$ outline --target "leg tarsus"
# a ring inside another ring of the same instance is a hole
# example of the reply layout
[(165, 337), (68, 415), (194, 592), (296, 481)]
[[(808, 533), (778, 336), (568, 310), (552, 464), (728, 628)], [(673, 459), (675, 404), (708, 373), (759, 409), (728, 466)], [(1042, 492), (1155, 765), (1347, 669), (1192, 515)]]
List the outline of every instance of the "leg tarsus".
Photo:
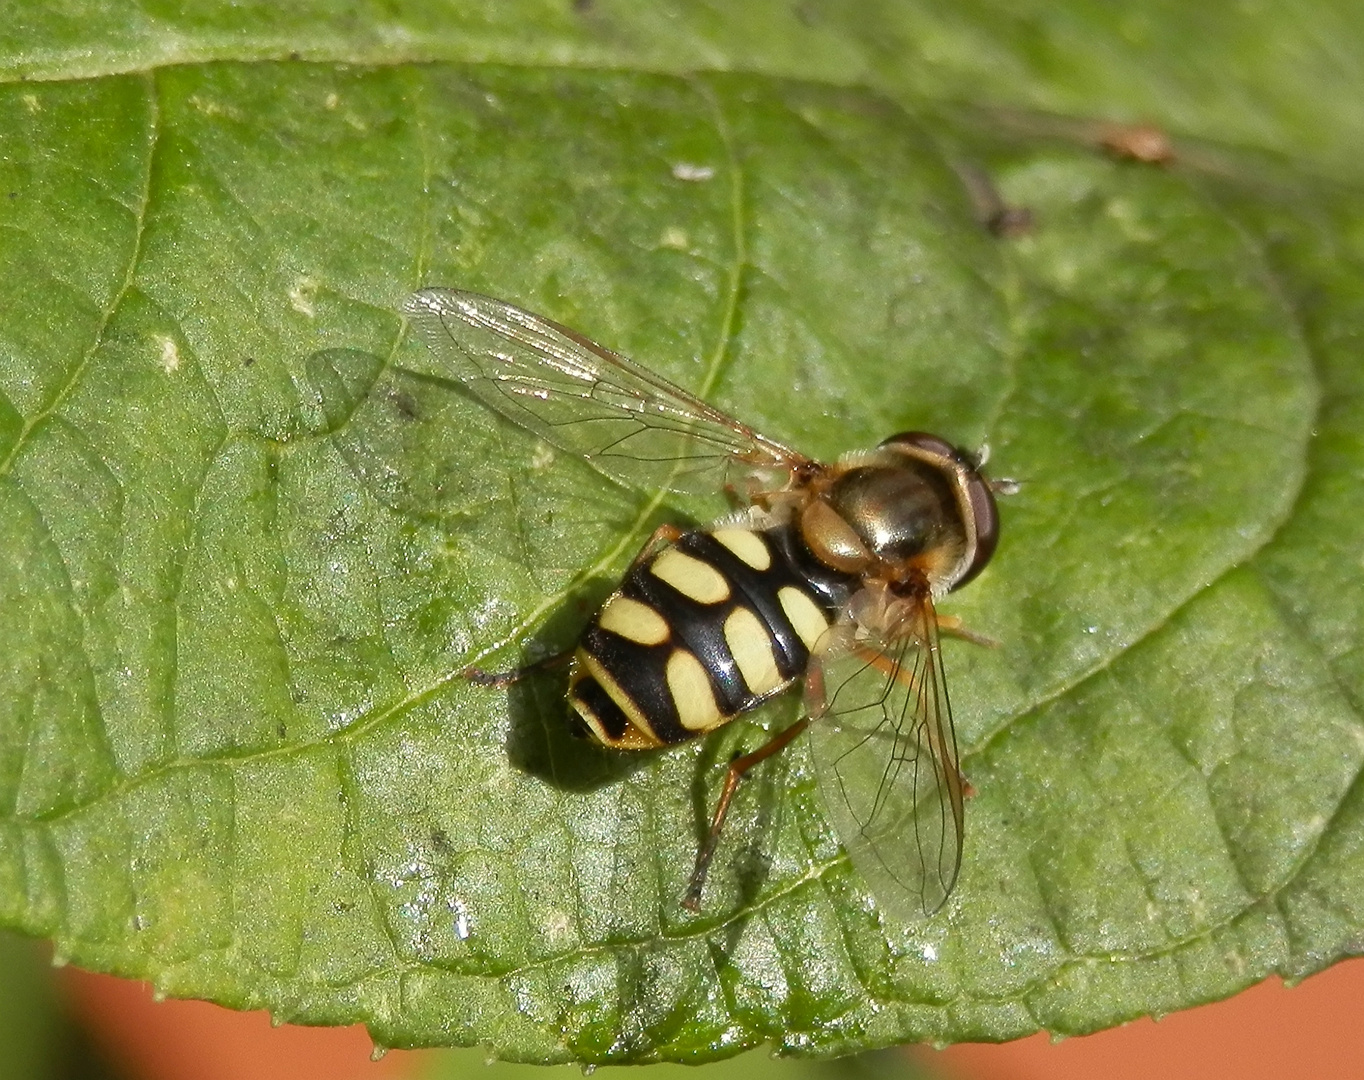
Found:
[(561, 666), (571, 660), (575, 650), (571, 648), (517, 668), (502, 672), (491, 672), (472, 666), (463, 670), (460, 675), (473, 684), (483, 687), (499, 689), (505, 689), (532, 675)]
[(986, 635), (977, 633), (966, 628), (959, 617), (948, 615), (936, 614), (938, 632), (988, 648), (999, 648), (1001, 643), (997, 640)]

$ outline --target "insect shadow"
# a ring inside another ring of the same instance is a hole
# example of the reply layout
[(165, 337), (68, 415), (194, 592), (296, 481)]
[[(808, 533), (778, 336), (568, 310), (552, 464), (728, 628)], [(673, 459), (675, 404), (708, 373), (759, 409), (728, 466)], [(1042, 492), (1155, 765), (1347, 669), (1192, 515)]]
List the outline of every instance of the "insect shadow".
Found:
[[(648, 766), (668, 749), (626, 751), (605, 747), (589, 737), (568, 704), (569, 656), (590, 621), (621, 582), (621, 576), (592, 575), (578, 583), (540, 626), (521, 641), (521, 664), (539, 667), (507, 688), (510, 724), (506, 744), (510, 764), (566, 791), (588, 791), (627, 778)], [(687, 529), (700, 527), (690, 516), (662, 506), (655, 509), (639, 530), (645, 538), (664, 522)]]
[[(564, 791), (585, 792), (621, 781), (650, 766), (660, 754), (687, 753), (687, 747), (625, 752), (601, 746), (576, 732), (566, 695), (569, 673), (567, 663), (543, 665), (500, 692), (508, 695), (509, 720), (506, 749), (510, 765)], [(782, 823), (789, 766), (779, 758), (752, 772), (740, 790), (720, 860), (737, 885), (737, 911), (754, 910), (774, 866), (768, 845)], [(689, 813), (680, 814), (675, 828), (693, 833), (699, 850), (708, 832), (716, 798), (730, 760), (758, 746), (768, 737), (759, 726), (743, 719), (701, 741), (689, 787)], [(586, 579), (522, 645), (522, 663), (534, 664), (542, 658), (560, 656), (575, 640), (620, 580), (601, 576)], [(791, 697), (769, 705), (770, 725), (790, 723)], [(724, 933), (730, 950), (736, 947), (749, 918), (740, 915), (729, 922)]]
[[(522, 641), (522, 663), (540, 666), (501, 691), (490, 689), (489, 693), (506, 692), (510, 724), (505, 745), (509, 762), (514, 767), (565, 791), (589, 791), (628, 777), (649, 764), (658, 751), (624, 753), (600, 745), (577, 732), (567, 700), (569, 668), (565, 655), (617, 582), (601, 575), (582, 581), (538, 629)], [(554, 663), (543, 663), (544, 657), (556, 658)]]
[[(686, 746), (626, 752), (601, 746), (576, 732), (566, 695), (569, 673), (567, 662), (533, 670), (504, 690), (488, 689), (489, 693), (507, 693), (510, 724), (505, 745), (510, 765), (565, 791), (586, 792), (621, 781), (650, 766), (660, 754), (687, 753)], [(768, 846), (782, 824), (790, 768), (782, 755), (752, 772), (741, 787), (719, 859), (738, 886), (734, 911), (753, 912), (773, 869), (773, 860)], [(715, 801), (730, 761), (760, 744), (768, 737), (759, 726), (744, 718), (701, 741), (689, 789), (689, 812), (680, 816), (675, 828), (694, 833), (698, 850), (708, 832)], [(533, 664), (545, 657), (556, 657), (572, 644), (619, 580), (602, 576), (585, 580), (523, 644), (523, 663)], [(729, 951), (736, 948), (750, 916), (742, 914), (730, 919), (723, 933)], [(783, 698), (769, 706), (772, 725), (790, 723), (791, 698)]]

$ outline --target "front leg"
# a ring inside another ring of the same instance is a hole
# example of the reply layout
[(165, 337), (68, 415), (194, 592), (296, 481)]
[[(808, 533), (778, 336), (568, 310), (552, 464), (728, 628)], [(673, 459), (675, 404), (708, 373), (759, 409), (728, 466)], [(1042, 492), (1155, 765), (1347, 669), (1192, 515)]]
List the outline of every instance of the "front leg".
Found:
[(959, 617), (939, 614), (935, 615), (938, 632), (988, 648), (1000, 648), (1000, 642), (993, 638), (970, 630), (966, 628)]

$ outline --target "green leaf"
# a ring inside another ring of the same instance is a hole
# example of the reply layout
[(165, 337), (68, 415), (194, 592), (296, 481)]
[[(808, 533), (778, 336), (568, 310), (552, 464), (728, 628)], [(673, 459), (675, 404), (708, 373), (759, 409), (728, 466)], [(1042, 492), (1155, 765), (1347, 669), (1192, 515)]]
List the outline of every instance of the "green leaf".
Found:
[[(0, 923), (53, 938), (63, 957), (191, 995), (317, 1024), (364, 1021), (383, 1045), (480, 1044), (522, 1061), (704, 1061), (762, 1043), (818, 1055), (885, 1045), (1083, 1031), (1228, 995), (1271, 972), (1300, 977), (1359, 948), (1364, 890), (1360, 504), (1362, 467), (1359, 163), (1361, 36), (1324, 2), (1286, 14), (1143, 9), (809, 5), (736, 9), (552, 5), (359, 10), (199, 5), (185, 12), (77, 4), (0, 13), (0, 615)], [(1002, 646), (947, 645), (959, 736), (972, 786), (962, 880), (942, 913), (912, 926), (882, 919), (830, 831), (802, 746), (766, 766), (740, 791), (699, 917), (678, 903), (726, 759), (790, 717), (794, 702), (664, 755), (613, 755), (569, 739), (553, 677), (499, 694), (458, 678), (466, 665), (505, 666), (567, 644), (655, 524), (723, 513), (723, 498), (659, 501), (552, 454), (422, 369), (396, 309), (422, 283), (477, 289), (535, 309), (641, 361), (776, 437), (825, 458), (913, 427), (991, 449), (994, 474), (1020, 477), (994, 564), (943, 608)], [(1103, 157), (1094, 116), (1145, 114), (1178, 129), (1176, 164), (1161, 170)], [(1036, 220), (1020, 239), (994, 238), (979, 222), (982, 177)]]

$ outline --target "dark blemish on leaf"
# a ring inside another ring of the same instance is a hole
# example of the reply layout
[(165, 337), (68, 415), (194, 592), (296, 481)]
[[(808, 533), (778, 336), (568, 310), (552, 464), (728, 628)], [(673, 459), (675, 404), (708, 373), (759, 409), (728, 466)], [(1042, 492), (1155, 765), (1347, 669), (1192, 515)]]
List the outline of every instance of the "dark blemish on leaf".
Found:
[(430, 846), (436, 852), (442, 855), (449, 856), (454, 854), (454, 847), (447, 834), (442, 829), (434, 828), (430, 835)]
[(252, 356), (247, 356), (242, 359), (243, 367), (249, 368), (253, 366), (257, 360)]
[(562, 791), (591, 791), (622, 780), (647, 765), (653, 754), (624, 755), (576, 736), (567, 701), (567, 667), (551, 662), (576, 641), (591, 614), (599, 609), (615, 583), (603, 577), (594, 577), (581, 584), (571, 598), (558, 605), (541, 629), (523, 642), (521, 665), (541, 663), (538, 670), (502, 689), (487, 688), (486, 694), (505, 694), (510, 722), (506, 739), (507, 757), (513, 768), (543, 780)]
[(572, 9), (575, 13), (582, 14), (587, 14), (593, 11), (595, 4), (595, 0), (572, 0)]
[(977, 220), (994, 236), (1009, 239), (1024, 235), (1032, 231), (1034, 220), (1031, 210), (1025, 207), (1014, 206), (1006, 202), (988, 174), (983, 169), (968, 163), (959, 163), (956, 168), (957, 173), (968, 193)]
[(1005, 206), (985, 222), (987, 228), (993, 235), (1005, 239), (1012, 239), (1031, 233), (1034, 227), (1034, 218), (1031, 210), (1026, 207)]
[(284, 722), (280, 722), (277, 727), (277, 735), (282, 740), (287, 737), (287, 727)]
[(411, 395), (403, 391), (391, 390), (388, 395), (389, 401), (398, 413), (410, 420), (415, 420), (419, 418), (420, 412), (416, 399)]

